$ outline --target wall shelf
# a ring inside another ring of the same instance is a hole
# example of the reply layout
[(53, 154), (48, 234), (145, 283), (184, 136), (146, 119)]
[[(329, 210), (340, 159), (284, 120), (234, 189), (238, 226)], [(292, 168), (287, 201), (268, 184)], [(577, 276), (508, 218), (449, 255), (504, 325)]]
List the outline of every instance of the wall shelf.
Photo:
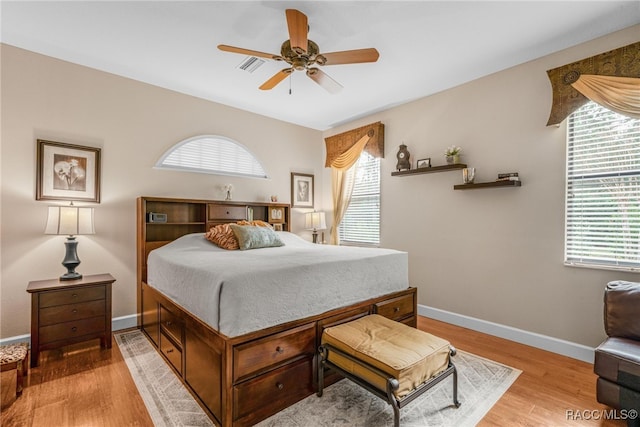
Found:
[(454, 190), (461, 190), (476, 189), (498, 187), (517, 187), (521, 186), (521, 181), (496, 181), (492, 182), (484, 182), (480, 183), (466, 184), (454, 185)]
[(444, 172), (454, 170), (459, 170), (467, 167), (466, 164), (459, 163), (459, 164), (446, 165), (440, 166), (436, 166), (425, 168), (419, 168), (407, 170), (400, 171), (396, 171), (391, 173), (392, 176), (401, 176), (421, 174), (440, 172)]

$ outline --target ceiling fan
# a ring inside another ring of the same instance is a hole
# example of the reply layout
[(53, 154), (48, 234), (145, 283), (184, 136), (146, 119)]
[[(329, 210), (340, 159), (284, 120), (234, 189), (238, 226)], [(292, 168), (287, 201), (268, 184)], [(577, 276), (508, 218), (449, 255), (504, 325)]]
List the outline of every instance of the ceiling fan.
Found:
[(280, 55), (273, 54), (226, 45), (217, 45), (220, 50), (233, 53), (237, 53), (289, 63), (290, 67), (282, 69), (259, 87), (262, 90), (271, 90), (294, 71), (306, 71), (307, 76), (329, 92), (336, 93), (342, 89), (341, 85), (317, 67), (318, 66), (376, 62), (379, 57), (378, 51), (374, 48), (369, 48), (325, 53), (321, 53), (317, 44), (308, 38), (308, 20), (306, 15), (296, 9), (286, 9), (286, 17), (290, 39), (282, 43)]

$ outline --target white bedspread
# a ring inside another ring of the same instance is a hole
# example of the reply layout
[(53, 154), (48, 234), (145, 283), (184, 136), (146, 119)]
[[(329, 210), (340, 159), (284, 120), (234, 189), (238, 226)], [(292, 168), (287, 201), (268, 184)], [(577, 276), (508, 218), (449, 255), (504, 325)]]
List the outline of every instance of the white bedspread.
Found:
[(151, 252), (148, 258), (148, 284), (157, 289), (224, 335), (233, 337), (286, 322), (318, 314), (354, 303), (408, 288), (408, 253), (388, 249), (348, 247), (312, 244), (289, 232), (278, 232), (286, 246), (242, 251), (224, 250), (207, 241), (201, 233), (187, 235)]

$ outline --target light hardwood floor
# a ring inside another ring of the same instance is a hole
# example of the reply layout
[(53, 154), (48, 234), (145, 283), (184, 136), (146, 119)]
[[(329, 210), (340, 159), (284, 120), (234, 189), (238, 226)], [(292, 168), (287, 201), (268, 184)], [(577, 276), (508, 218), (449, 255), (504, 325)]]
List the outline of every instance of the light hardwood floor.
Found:
[[(23, 395), (15, 399), (15, 371), (3, 372), (1, 379), (2, 412), (0, 422), (2, 427), (17, 426), (55, 427), (72, 426), (153, 426), (115, 341), (111, 350), (100, 349), (98, 340), (41, 353), (40, 366), (30, 370)], [(520, 369), (523, 373), (483, 419), (480, 426), (625, 426), (624, 421), (572, 420), (567, 418), (567, 410), (587, 414), (607, 409), (595, 401), (595, 377), (592, 365), (548, 352), (437, 321), (420, 317), (418, 324), (419, 328), (446, 339), (459, 349)]]

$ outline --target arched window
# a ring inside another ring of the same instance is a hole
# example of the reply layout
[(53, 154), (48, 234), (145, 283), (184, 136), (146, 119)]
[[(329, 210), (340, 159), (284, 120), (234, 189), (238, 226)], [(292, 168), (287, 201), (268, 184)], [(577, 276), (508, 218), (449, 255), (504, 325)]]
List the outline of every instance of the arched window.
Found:
[(192, 172), (260, 178), (268, 178), (266, 172), (260, 163), (250, 151), (241, 144), (226, 137), (211, 135), (202, 135), (183, 140), (172, 147), (163, 154), (156, 164), (156, 168), (168, 169)]

